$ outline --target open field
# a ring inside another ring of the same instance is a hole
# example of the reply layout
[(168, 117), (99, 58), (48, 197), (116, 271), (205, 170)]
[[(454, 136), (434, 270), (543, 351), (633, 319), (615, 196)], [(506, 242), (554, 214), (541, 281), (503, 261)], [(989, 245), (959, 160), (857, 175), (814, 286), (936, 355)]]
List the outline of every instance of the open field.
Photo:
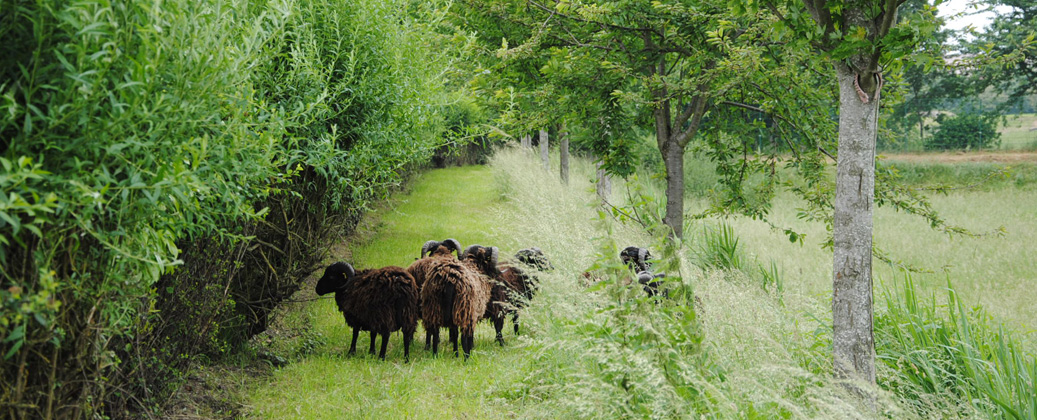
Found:
[(983, 162), (990, 162), (1010, 164), (1019, 163), (1037, 163), (1037, 152), (1025, 151), (951, 151), (947, 152), (917, 153), (886, 153), (882, 154), (887, 161), (897, 161), (918, 163), (921, 162), (942, 163)]
[(1001, 144), (1000, 149), (1004, 150), (1033, 149), (1037, 146), (1037, 114), (1019, 114), (1017, 115), (1009, 115), (1006, 122), (999, 127), (1001, 134)]

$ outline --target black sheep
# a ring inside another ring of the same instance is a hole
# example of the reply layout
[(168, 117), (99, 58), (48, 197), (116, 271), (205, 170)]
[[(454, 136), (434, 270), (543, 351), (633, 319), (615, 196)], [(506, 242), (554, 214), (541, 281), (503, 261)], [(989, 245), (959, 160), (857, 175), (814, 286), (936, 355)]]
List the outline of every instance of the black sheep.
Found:
[(316, 294), (323, 295), (334, 292), (339, 311), (343, 313), (347, 325), (353, 328), (353, 333), (349, 354), (355, 354), (357, 340), (361, 331), (372, 331), (370, 350), (373, 354), (376, 335), (380, 334), (382, 339), (379, 357), (384, 361), (390, 333), (402, 329), (405, 359), (409, 361), (409, 349), (417, 323), (419, 307), (419, 292), (414, 279), (404, 268), (392, 266), (370, 270), (361, 270), (358, 274), (349, 263), (337, 262), (328, 267), (316, 286)]

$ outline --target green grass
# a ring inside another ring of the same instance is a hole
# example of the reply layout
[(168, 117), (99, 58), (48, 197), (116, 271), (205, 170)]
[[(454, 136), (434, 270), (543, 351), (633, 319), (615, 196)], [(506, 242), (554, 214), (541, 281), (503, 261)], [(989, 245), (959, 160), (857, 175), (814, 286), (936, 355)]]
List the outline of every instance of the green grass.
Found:
[[(621, 220), (595, 204), (590, 162), (575, 160), (571, 185), (562, 185), (554, 172), (544, 172), (531, 153), (507, 149), (493, 158), (490, 166), (428, 172), (365, 223), (371, 233), (349, 247), (358, 266), (410, 263), (423, 240), (453, 236), (466, 245), (477, 242), (501, 246), (506, 255), (524, 246), (540, 246), (558, 269), (542, 276), (541, 290), (523, 315), (525, 331), (502, 348), (492, 343), (492, 329), (486, 322), (478, 326), (474, 358), (467, 363), (451, 356), (434, 358), (418, 344), (409, 364), (403, 363), (398, 334), (393, 337), (386, 363), (366, 354), (367, 336), (360, 339), (358, 357), (345, 357), (349, 333), (330, 300), (321, 300), (304, 308), (306, 320), (319, 335), (318, 345), (253, 388), (248, 405), (250, 416), (260, 418), (870, 418), (983, 418), (997, 412), (994, 399), (1016, 398), (1016, 407), (1028, 407), (1026, 376), (1033, 365), (1033, 345), (1007, 336), (1031, 329), (1034, 312), (1030, 237), (1037, 237), (1037, 193), (1009, 185), (986, 191), (958, 191), (933, 201), (953, 221), (983, 232), (1005, 224), (1008, 236), (949, 240), (911, 217), (880, 209), (876, 214), (876, 242), (908, 263), (950, 271), (912, 277), (923, 291), (945, 293), (948, 277), (957, 291), (953, 318), (947, 320), (945, 307), (905, 298), (890, 268), (876, 265), (876, 295), (889, 297), (877, 301), (877, 334), (884, 334), (880, 368), (879, 413), (867, 412), (831, 378), (831, 254), (817, 245), (824, 231), (795, 219), (796, 201), (782, 195), (775, 204), (775, 221), (807, 233), (806, 245), (789, 244), (787, 237), (762, 224), (738, 218), (694, 221), (681, 248), (666, 248), (637, 223)], [(626, 287), (607, 271), (618, 264), (618, 249), (630, 245), (649, 246), (682, 293), (660, 303), (644, 298), (639, 286)], [(900, 357), (913, 363), (973, 370), (943, 377), (970, 383), (951, 392), (930, 392)], [(740, 261), (722, 269), (702, 262), (703, 250), (712, 250)], [(643, 182), (615, 181), (611, 203), (628, 206), (627, 188)], [(588, 270), (618, 281), (588, 287), (581, 274)], [(960, 315), (980, 303), (992, 317), (981, 322)], [(923, 334), (930, 325), (945, 325), (950, 333), (931, 339)], [(926, 353), (914, 352), (915, 342), (942, 340)], [(660, 199), (643, 202), (642, 215), (660, 211)], [(995, 328), (999, 321), (1009, 321), (1011, 332)], [(993, 370), (983, 357), (1001, 357)], [(703, 204), (695, 197), (687, 205), (693, 211)], [(895, 312), (901, 301), (915, 312)], [(646, 192), (658, 195), (657, 185), (648, 185)]]
[(1037, 149), (1037, 130), (1032, 130), (1037, 128), (1037, 114), (1020, 114), (1007, 116), (1007, 121), (998, 128), (1001, 135), (1001, 149), (1010, 150), (1018, 150), (1022, 149), (1031, 150)]
[[(528, 352), (520, 339), (506, 331), (507, 346), (502, 348), (493, 342), (493, 326), (483, 322), (477, 329), (473, 359), (466, 363), (448, 352), (436, 358), (424, 349), (424, 334), (420, 327), (412, 346), (410, 363), (403, 363), (402, 337), (398, 332), (392, 335), (385, 363), (367, 354), (368, 334), (361, 335), (356, 356), (346, 357), (351, 333), (331, 299), (321, 299), (305, 308), (314, 331), (324, 339), (309, 354), (274, 373), (251, 391), (247, 405), (251, 416), (258, 418), (355, 419), (378, 418), (450, 419), (457, 418), (504, 418), (523, 401), (507, 401), (493, 395), (494, 391), (505, 389), (523, 376)], [(515, 249), (502, 235), (495, 216), (502, 205), (494, 188), (492, 172), (486, 167), (465, 167), (430, 171), (420, 176), (405, 194), (398, 194), (387, 208), (368, 216), (368, 238), (359, 243), (346, 244), (354, 257), (349, 261), (358, 267), (407, 266), (417, 257), (421, 244), (430, 239), (456, 238), (465, 246), (476, 243), (499, 246), (510, 255)], [(345, 259), (339, 254), (332, 259)]]

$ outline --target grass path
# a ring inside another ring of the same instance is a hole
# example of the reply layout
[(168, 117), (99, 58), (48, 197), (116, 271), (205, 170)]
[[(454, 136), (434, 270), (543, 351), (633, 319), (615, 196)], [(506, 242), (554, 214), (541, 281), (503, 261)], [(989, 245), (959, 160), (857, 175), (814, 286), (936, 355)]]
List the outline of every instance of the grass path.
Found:
[[(466, 363), (448, 352), (437, 357), (424, 350), (424, 333), (420, 326), (412, 346), (411, 363), (403, 363), (402, 336), (398, 332), (391, 336), (386, 362), (367, 354), (368, 333), (361, 335), (356, 356), (346, 357), (351, 332), (330, 299), (321, 299), (302, 309), (317, 338), (306, 356), (276, 371), (252, 389), (249, 395), (248, 410), (252, 418), (349, 419), (418, 418), (422, 419), (511, 418), (522, 401), (505, 399), (509, 385), (522, 379), (529, 369), (524, 369), (527, 351), (520, 340), (506, 332), (507, 345), (502, 348), (494, 343), (492, 325), (484, 322), (476, 330), (474, 358)], [(491, 171), (485, 166), (432, 170), (422, 175), (406, 193), (398, 194), (387, 208), (370, 215), (361, 227), (362, 236), (368, 239), (338, 247), (332, 260), (346, 260), (358, 267), (407, 266), (417, 257), (421, 244), (430, 239), (457, 238), (465, 248), (471, 244), (496, 245), (509, 255), (515, 248), (504, 239), (506, 227), (498, 225), (497, 216), (505, 204), (497, 199)]]

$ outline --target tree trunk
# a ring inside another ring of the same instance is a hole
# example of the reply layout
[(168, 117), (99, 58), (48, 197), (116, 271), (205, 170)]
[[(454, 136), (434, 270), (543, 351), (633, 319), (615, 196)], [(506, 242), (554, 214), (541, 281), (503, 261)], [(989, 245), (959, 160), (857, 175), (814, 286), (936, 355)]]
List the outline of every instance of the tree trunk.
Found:
[[(683, 213), (684, 179), (683, 161), (684, 149), (677, 141), (671, 138), (671, 113), (669, 100), (662, 100), (653, 113), (655, 119), (657, 142), (666, 170), (666, 212), (663, 222), (673, 230), (674, 237), (683, 238)], [(667, 96), (665, 90), (652, 93), (658, 98)]]
[(569, 141), (567, 133), (563, 132), (564, 125), (562, 130), (559, 130), (560, 152), (560, 176), (563, 183), (567, 185), (569, 182)]
[(545, 170), (548, 171), (550, 170), (549, 162), (549, 158), (548, 131), (541, 129), (539, 132), (539, 143), (541, 159)]
[[(875, 157), (877, 134), (878, 97), (866, 104), (860, 99), (854, 86), (855, 72), (842, 64), (835, 64), (840, 90), (840, 106), (837, 171), (833, 226), (834, 251), (833, 282), (833, 363), (837, 377), (859, 383), (872, 385), (876, 383), (872, 303), (872, 222), (875, 175)], [(851, 383), (850, 387), (863, 395), (862, 390)]]
[(673, 233), (676, 238), (683, 238), (683, 208), (684, 186), (684, 171), (683, 167), (684, 159), (684, 149), (675, 141), (672, 140), (667, 142), (663, 157), (666, 170), (666, 214), (663, 220), (665, 224), (673, 229)]
[(609, 175), (602, 167), (603, 163), (600, 159), (596, 164), (596, 173), (597, 177), (596, 190), (598, 196), (603, 200), (607, 200), (610, 198), (611, 190), (611, 180)]
[(521, 137), (521, 147), (524, 149), (528, 149), (532, 148), (531, 137), (531, 135), (527, 133)]

